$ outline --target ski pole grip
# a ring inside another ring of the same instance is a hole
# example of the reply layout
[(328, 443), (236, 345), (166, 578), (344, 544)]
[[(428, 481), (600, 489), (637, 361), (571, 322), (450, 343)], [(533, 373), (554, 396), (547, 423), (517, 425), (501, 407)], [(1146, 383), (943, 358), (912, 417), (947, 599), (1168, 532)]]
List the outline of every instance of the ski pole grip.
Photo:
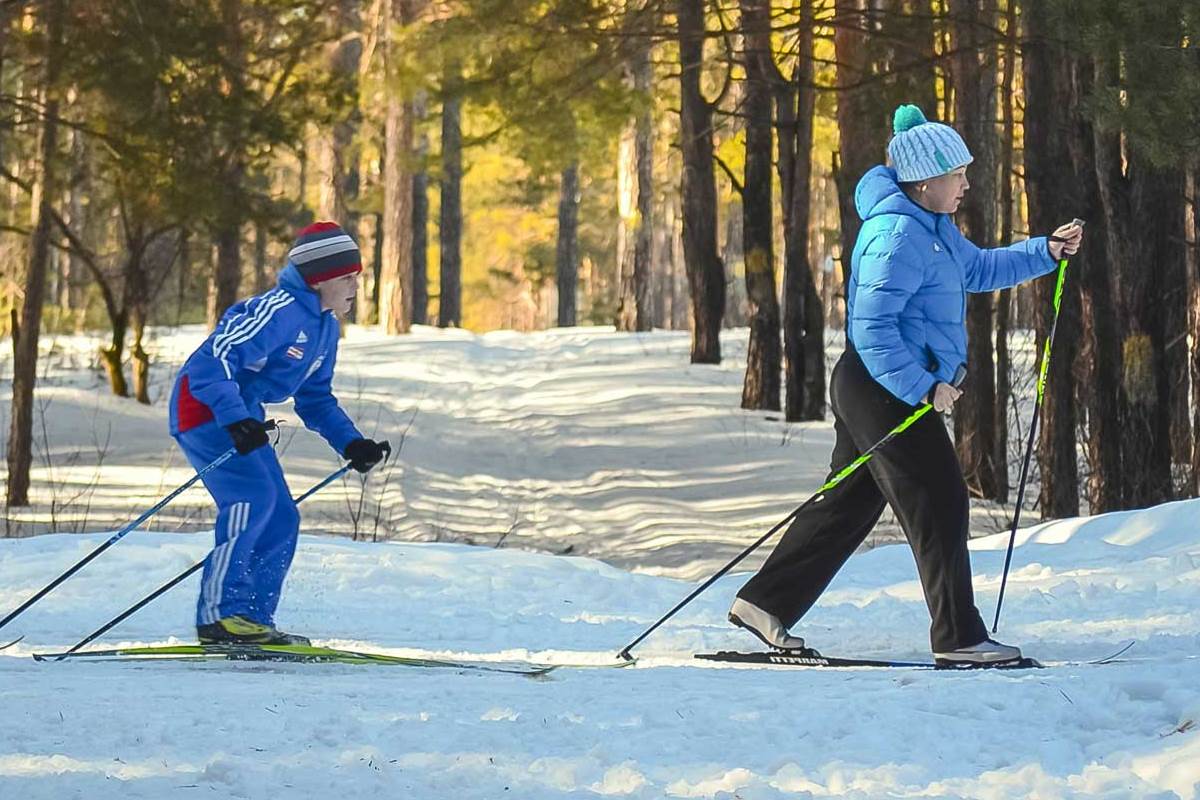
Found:
[[(1051, 242), (1064, 242), (1068, 240), (1063, 237), (1054, 235), (1050, 235), (1046, 238)], [(1073, 218), (1072, 225), (1082, 228), (1086, 225), (1086, 221), (1079, 218)]]
[(960, 364), (956, 371), (951, 385), (955, 388), (959, 388), (965, 381), (968, 374), (967, 365), (965, 364)]

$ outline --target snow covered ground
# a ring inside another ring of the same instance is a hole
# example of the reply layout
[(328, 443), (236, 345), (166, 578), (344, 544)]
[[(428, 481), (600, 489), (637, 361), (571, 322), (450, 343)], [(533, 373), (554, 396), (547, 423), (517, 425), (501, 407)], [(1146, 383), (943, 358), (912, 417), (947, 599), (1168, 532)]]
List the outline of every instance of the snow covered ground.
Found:
[[(740, 575), (722, 581), (642, 646), (638, 665), (622, 669), (563, 669), (544, 679), (377, 666), (33, 662), (27, 655), (71, 643), (156, 584), (205, 554), (207, 536), (139, 533), (124, 541), (18, 622), (27, 639), (0, 654), (0, 796), (13, 798), (250, 797), (568, 798), (1017, 797), (1196, 798), (1200, 773), (1200, 539), (1195, 535), (1200, 503), (1190, 501), (1143, 512), (1048, 524), (1024, 535), (1006, 605), (1004, 635), (1049, 662), (1100, 657), (1136, 639), (1121, 664), (1060, 666), (1038, 671), (947, 674), (929, 671), (744, 669), (703, 664), (688, 657), (699, 649), (749, 647), (751, 640), (722, 621)], [(689, 590), (690, 583), (623, 571), (594, 560), (442, 543), (360, 543), (305, 536), (284, 601), (280, 623), (315, 635), (322, 643), (400, 653), (601, 663)], [(907, 547), (888, 546), (855, 556), (800, 631), (828, 653), (923, 658), (927, 619)], [(10, 608), (103, 539), (99, 536), (51, 535), (0, 542), (0, 607)], [(160, 643), (187, 638), (195, 587), (189, 583), (106, 636), (107, 643)], [(981, 607), (992, 610), (1003, 556), (1003, 536), (977, 539), (974, 560)]]
[[(401, 338), (353, 326), (341, 348), (335, 389), (364, 432), (404, 446), (399, 458), (363, 484), (353, 475), (304, 504), (305, 531), (352, 533), (370, 539), (459, 542), (593, 556), (626, 568), (687, 579), (708, 574), (788, 513), (823, 482), (829, 468), (832, 422), (786, 424), (779, 413), (740, 410), (747, 331), (724, 332), (722, 365), (689, 365), (687, 332), (620, 334), (604, 328), (573, 328), (526, 334), (499, 331), (482, 335), (423, 327)], [(189, 477), (191, 471), (167, 433), (165, 405), (176, 368), (205, 335), (199, 326), (153, 332), (150, 407), (112, 396), (95, 364), (100, 338), (86, 335), (45, 338), (35, 417), (34, 506), (10, 511), (3, 535), (96, 531), (131, 518)], [(340, 464), (325, 443), (302, 427), (287, 405), (270, 409), (285, 422), (278, 449), (295, 493), (314, 484)], [(212, 526), (208, 495), (199, 487), (183, 495), (155, 519), (157, 530), (201, 530)], [(973, 524), (976, 533), (994, 532), (1008, 524), (1010, 509), (976, 503)], [(0, 341), (0, 447), (6, 437), (11, 348)], [(885, 540), (900, 538), (887, 513), (881, 530)], [(841, 336), (829, 335), (829, 363), (841, 352)], [(1013, 341), (1018, 361), (1032, 351)]]
[[(696, 662), (693, 652), (755, 645), (723, 618), (743, 575), (729, 575), (640, 647), (638, 665), (622, 669), (562, 669), (543, 679), (380, 666), (33, 662), (30, 653), (64, 648), (205, 554), (211, 533), (135, 532), (0, 634), (27, 637), (0, 656), (0, 798), (248, 797), (574, 798), (1011, 797), (1196, 798), (1200, 791), (1200, 501), (1139, 512), (1056, 522), (1022, 531), (999, 637), (1058, 667), (1024, 672), (749, 669)], [(351, 483), (305, 506), (305, 529), (279, 621), (328, 645), (404, 654), (602, 664), (708, 573), (786, 513), (819, 483), (828, 461), (829, 424), (796, 425), (736, 409), (741, 366), (736, 336), (726, 346), (736, 356), (720, 367), (689, 367), (684, 334), (625, 335), (577, 329), (529, 335), (422, 331), (397, 340), (355, 330), (346, 343), (339, 389), (367, 428), (405, 443), (400, 465), (369, 483), (358, 532), (390, 541), (356, 541), (317, 535), (346, 525), (360, 498)], [(22, 524), (27, 534), (53, 514), (89, 532), (0, 539), (0, 615), (104, 540), (124, 512), (187, 476), (165, 436), (161, 396), (173, 364), (196, 339), (186, 332), (160, 338), (154, 407), (113, 400), (98, 392), (79, 341), (64, 341), (47, 374), (44, 484), (52, 477), (63, 488), (55, 506), (46, 494)], [(908, 548), (888, 545), (855, 556), (798, 632), (828, 654), (927, 659), (927, 617)], [(98, 644), (188, 642), (196, 586), (193, 578), (107, 635)], [(292, 427), (283, 459), (297, 491), (337, 466), (325, 448)], [(979, 606), (991, 620), (1007, 535), (976, 538), (973, 553)], [(193, 495), (191, 518), (163, 518), (198, 530), (205, 524), (203, 495)], [(112, 426), (102, 467), (85, 451)], [(1136, 641), (1119, 664), (1078, 664), (1107, 654)], [(87, 520), (67, 499), (91, 485)]]

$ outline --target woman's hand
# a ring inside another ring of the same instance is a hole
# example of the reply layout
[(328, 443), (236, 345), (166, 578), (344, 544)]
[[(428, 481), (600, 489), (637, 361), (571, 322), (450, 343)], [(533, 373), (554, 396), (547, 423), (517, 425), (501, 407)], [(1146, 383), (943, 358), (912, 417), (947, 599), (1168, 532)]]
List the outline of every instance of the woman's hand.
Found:
[(1061, 260), (1066, 255), (1074, 255), (1081, 245), (1083, 233), (1083, 226), (1073, 222), (1061, 226), (1054, 231), (1048, 242), (1048, 247), (1050, 254), (1054, 260)]
[(938, 413), (946, 413), (950, 411), (955, 403), (962, 395), (962, 391), (949, 384), (939, 382), (934, 386), (926, 400)]

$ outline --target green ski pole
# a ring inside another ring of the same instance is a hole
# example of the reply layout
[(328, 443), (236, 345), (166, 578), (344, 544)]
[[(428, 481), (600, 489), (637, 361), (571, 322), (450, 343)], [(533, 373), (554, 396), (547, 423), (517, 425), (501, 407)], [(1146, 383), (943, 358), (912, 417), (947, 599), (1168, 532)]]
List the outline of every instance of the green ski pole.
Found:
[[(1065, 255), (1059, 261), (1056, 287), (1053, 304), (1054, 314), (1051, 328), (1044, 344), (1036, 389), (1036, 397), (1027, 444), (1019, 479), (1018, 494), (1012, 522), (993, 625), (991, 632), (996, 634), (1015, 544), (1015, 538), (1020, 517), (1038, 424), (1043, 403), (1053, 342), (1059, 317), (1068, 261)], [(1083, 220), (1075, 218), (1072, 224), (1080, 226), (1085, 224)]]

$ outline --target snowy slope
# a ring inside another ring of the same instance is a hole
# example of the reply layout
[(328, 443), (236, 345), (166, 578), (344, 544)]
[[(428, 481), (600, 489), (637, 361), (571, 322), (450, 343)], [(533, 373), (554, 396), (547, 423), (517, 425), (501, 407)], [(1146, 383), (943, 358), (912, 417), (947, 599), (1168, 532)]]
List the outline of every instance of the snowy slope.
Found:
[[(687, 332), (620, 334), (605, 328), (572, 328), (525, 334), (500, 331), (484, 334), (423, 328), (397, 338), (353, 326), (342, 345), (335, 387), (343, 404), (367, 434), (405, 444), (398, 460), (366, 483), (366, 496), (353, 476), (315, 497), (303, 508), (308, 532), (350, 532), (390, 539), (475, 543), (593, 556), (619, 566), (680, 578), (696, 578), (709, 573), (799, 504), (826, 478), (833, 438), (831, 421), (787, 424), (778, 413), (740, 410), (747, 331), (725, 331), (721, 365), (690, 365)], [(205, 335), (199, 325), (154, 333), (150, 407), (109, 396), (98, 373), (88, 369), (99, 341), (87, 335), (47, 339), (35, 413), (34, 508), (12, 511), (12, 534), (96, 531), (133, 516), (190, 475), (186, 463), (167, 434), (165, 404), (174, 370)], [(273, 406), (270, 414), (286, 420), (278, 450), (294, 492), (312, 485), (338, 465), (326, 443), (303, 429), (288, 406)], [(207, 495), (197, 487), (172, 504), (154, 523), (159, 530), (202, 530), (212, 524)], [(997, 531), (1011, 512), (976, 504), (973, 525), (978, 533)], [(0, 342), (0, 446), (7, 433), (8, 351)], [(828, 357), (840, 354), (840, 335), (830, 334)], [(1014, 339), (1015, 358), (1026, 353)]]
[[(1059, 667), (1035, 672), (954, 674), (912, 671), (744, 669), (695, 663), (687, 656), (700, 648), (749, 647), (752, 641), (723, 623), (723, 613), (744, 576), (727, 577), (643, 646), (637, 667), (563, 671), (544, 679), (398, 668), (313, 665), (34, 663), (27, 654), (68, 644), (205, 552), (205, 535), (135, 534), (16, 624), (28, 638), (0, 655), (0, 796), (17, 798), (252, 797), (564, 798), (569, 797), (1021, 797), (1196, 798), (1200, 781), (1200, 596), (1200, 501), (1047, 525), (1023, 534), (1002, 633), (1049, 661), (1103, 656), (1130, 638), (1138, 641), (1123, 663)], [(622, 571), (594, 560), (445, 544), (356, 543), (305, 536), (283, 604), (281, 624), (313, 634), (324, 643), (399, 653), (602, 662), (690, 589), (690, 583)], [(923, 658), (927, 620), (907, 548), (893, 545), (855, 556), (800, 631), (828, 653)], [(11, 607), (103, 539), (100, 535), (0, 540), (0, 608)], [(106, 641), (157, 643), (188, 638), (195, 587), (187, 584), (130, 620)], [(982, 609), (992, 609), (1004, 543), (1000, 536), (977, 541), (973, 556)]]
[[(212, 511), (199, 490), (182, 498), (145, 533), (132, 534), (2, 633), (27, 637), (0, 656), (0, 799), (170, 797), (325, 798), (332, 796), (429, 798), (704, 797), (1019, 797), (1196, 798), (1200, 792), (1200, 503), (1180, 503), (1135, 513), (1059, 522), (1022, 531), (999, 637), (1046, 661), (1086, 661), (1137, 641), (1122, 663), (1015, 673), (748, 669), (695, 662), (694, 651), (755, 645), (723, 620), (743, 574), (726, 577), (643, 645), (633, 669), (560, 670), (545, 680), (447, 671), (322, 665), (34, 663), (29, 653), (66, 647), (205, 554)], [(303, 537), (279, 622), (331, 645), (403, 654), (601, 663), (820, 484), (832, 441), (830, 423), (784, 424), (778, 415), (738, 410), (745, 331), (727, 334), (722, 366), (688, 366), (686, 333), (623, 335), (600, 329), (478, 335), (425, 329), (401, 338), (355, 329), (344, 343), (337, 390), (367, 431), (406, 443), (398, 463), (370, 480), (362, 502), (355, 482), (337, 485), (305, 504)], [(34, 508), (13, 514), (20, 535), (47, 527), (87, 532), (0, 540), (0, 615), (107, 538), (105, 532), (188, 476), (165, 431), (163, 397), (173, 370), (201, 333), (186, 329), (157, 338), (151, 408), (106, 396), (88, 365), (94, 341), (80, 336), (47, 341)], [(858, 554), (797, 632), (829, 654), (927, 659), (927, 619), (910, 552), (901, 544)], [(194, 579), (109, 633), (98, 645), (189, 641)], [(301, 491), (338, 465), (326, 446), (292, 423), (279, 446), (293, 489)], [(1004, 555), (1004, 535), (973, 541), (979, 607), (990, 621)], [(974, 534), (993, 531), (1006, 514), (976, 506)], [(373, 542), (324, 536), (354, 527)]]

